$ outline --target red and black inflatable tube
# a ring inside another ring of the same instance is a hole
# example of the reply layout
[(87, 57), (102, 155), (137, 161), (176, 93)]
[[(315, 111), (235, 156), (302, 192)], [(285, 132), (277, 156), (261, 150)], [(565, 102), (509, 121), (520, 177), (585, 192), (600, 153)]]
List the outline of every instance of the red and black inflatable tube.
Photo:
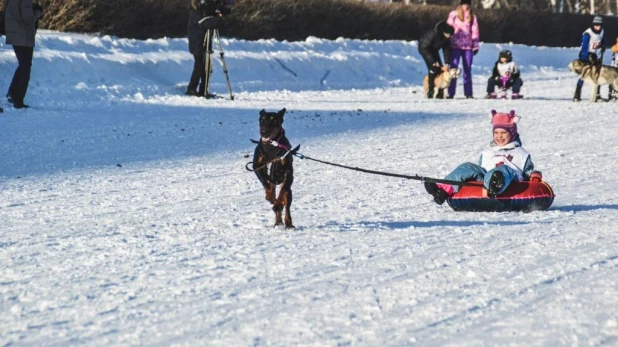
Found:
[(553, 202), (555, 195), (552, 188), (545, 182), (516, 181), (511, 183), (505, 192), (491, 200), (487, 195), (487, 190), (483, 188), (482, 182), (480, 186), (462, 186), (459, 191), (446, 200), (453, 210), (458, 211), (495, 212), (518, 211), (530, 212), (540, 210), (547, 210)]

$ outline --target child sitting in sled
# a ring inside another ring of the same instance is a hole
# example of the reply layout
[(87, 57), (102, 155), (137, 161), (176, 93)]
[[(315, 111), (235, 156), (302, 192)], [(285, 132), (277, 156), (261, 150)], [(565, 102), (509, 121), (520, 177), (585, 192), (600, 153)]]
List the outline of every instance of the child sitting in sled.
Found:
[[(468, 181), (482, 181), (489, 197), (494, 198), (505, 191), (511, 182), (518, 180), (527, 180), (539, 183), (542, 179), (542, 173), (535, 170), (529, 153), (522, 147), (520, 138), (517, 129), (517, 123), (520, 118), (513, 110), (508, 113), (499, 113), (492, 109), (491, 113), (493, 134), (493, 140), (490, 144), (490, 148), (483, 151), (480, 155), (478, 164), (467, 162), (460, 165), (444, 178), (447, 180), (463, 182)], [(434, 197), (434, 201), (440, 205), (459, 190), (459, 186), (448, 184), (425, 182), (425, 190)]]
[(494, 66), (491, 77), (488, 79), (486, 99), (496, 99), (498, 96), (495, 91), (495, 87), (498, 86), (504, 93), (503, 97), (506, 97), (506, 90), (512, 87), (512, 99), (519, 99), (523, 97), (520, 93), (521, 86), (523, 85), (523, 81), (520, 77), (520, 73), (518, 64), (512, 60), (512, 52), (509, 50), (503, 50), (499, 53), (499, 57)]

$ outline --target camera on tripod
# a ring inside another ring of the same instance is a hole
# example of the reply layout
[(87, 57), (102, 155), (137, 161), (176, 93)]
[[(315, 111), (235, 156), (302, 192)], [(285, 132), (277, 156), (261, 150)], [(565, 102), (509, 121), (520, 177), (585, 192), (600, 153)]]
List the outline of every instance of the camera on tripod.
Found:
[[(206, 29), (217, 29), (216, 26), (221, 23), (221, 18), (230, 14), (233, 11), (225, 4), (224, 0), (199, 0), (199, 10), (202, 17), (199, 23)], [(219, 18), (219, 20), (213, 21), (212, 18)], [(207, 25), (210, 22), (214, 23)]]
[(202, 19), (198, 22), (203, 28), (207, 30), (212, 29), (217, 29), (222, 23), (222, 17), (230, 14), (231, 10), (226, 4), (223, 0), (199, 0), (199, 9)]

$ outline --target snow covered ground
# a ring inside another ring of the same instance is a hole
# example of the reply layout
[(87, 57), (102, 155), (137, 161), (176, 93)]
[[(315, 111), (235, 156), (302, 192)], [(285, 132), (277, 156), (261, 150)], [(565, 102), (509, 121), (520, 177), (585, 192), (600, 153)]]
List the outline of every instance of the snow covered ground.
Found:
[[(193, 62), (185, 39), (133, 40), (43, 31), (38, 35), (31, 84), (26, 100), (33, 109), (16, 111), (5, 104), (0, 123), (0, 345), (212, 345), (217, 346), (374, 345), (618, 345), (618, 199), (615, 192), (618, 167), (616, 103), (571, 103), (576, 77), (565, 69), (578, 50), (484, 44), (474, 61), (475, 100), (462, 99), (460, 87), (455, 100), (426, 100), (418, 92), (424, 68), (413, 42), (308, 39), (304, 42), (222, 40), (236, 100), (190, 98), (183, 95)], [(461, 213), (435, 204), (419, 182), (365, 174), (296, 159), (292, 213), (296, 230), (273, 229), (274, 216), (254, 175), (245, 171), (244, 164), (251, 159), (259, 109), (276, 110), (287, 107), (284, 126), (289, 139), (311, 157), (376, 170), (441, 177), (461, 162), (473, 160), (490, 139), (489, 110), (516, 110), (522, 117), (519, 127), (525, 147), (558, 196), (549, 211), (528, 213)], [(523, 70), (525, 100), (481, 100), (493, 63), (502, 48), (511, 49)], [(6, 89), (16, 63), (10, 45), (0, 45), (0, 80)], [(216, 66), (213, 90), (224, 97), (228, 91), (220, 68)]]

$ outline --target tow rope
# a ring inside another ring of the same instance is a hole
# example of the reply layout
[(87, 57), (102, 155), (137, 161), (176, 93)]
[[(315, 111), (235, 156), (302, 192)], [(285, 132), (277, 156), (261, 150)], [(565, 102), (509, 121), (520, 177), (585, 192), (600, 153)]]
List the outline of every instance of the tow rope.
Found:
[[(257, 168), (249, 168), (249, 165), (253, 165), (253, 162), (248, 162), (244, 167), (249, 171), (256, 171), (269, 165), (270, 163), (281, 160), (290, 154), (302, 159), (318, 162), (323, 164), (361, 172), (370, 174), (416, 180), (424, 182), (447, 184), (458, 186), (482, 186), (483, 182), (474, 182), (476, 181), (464, 182), (420, 176), (417, 174), (413, 175), (407, 175), (359, 168), (322, 160), (310, 157), (298, 152), (300, 145), (290, 149), (280, 143), (275, 142), (277, 147), (287, 149), (286, 153), (280, 157), (276, 158)], [(259, 141), (251, 140), (254, 143), (259, 144)]]

